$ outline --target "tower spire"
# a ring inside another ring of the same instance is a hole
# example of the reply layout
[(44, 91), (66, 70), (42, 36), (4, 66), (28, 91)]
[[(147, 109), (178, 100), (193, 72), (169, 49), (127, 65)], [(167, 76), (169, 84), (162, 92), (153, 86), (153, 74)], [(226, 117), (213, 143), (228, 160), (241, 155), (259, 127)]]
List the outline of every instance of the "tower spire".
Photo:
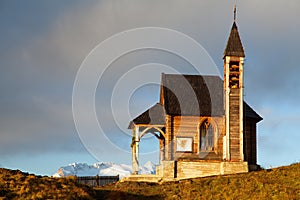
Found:
[(234, 5), (234, 21), (231, 30), (226, 47), (223, 55), (225, 59), (225, 56), (230, 56), (245, 57), (243, 46), (241, 41), (236, 23), (236, 5)]

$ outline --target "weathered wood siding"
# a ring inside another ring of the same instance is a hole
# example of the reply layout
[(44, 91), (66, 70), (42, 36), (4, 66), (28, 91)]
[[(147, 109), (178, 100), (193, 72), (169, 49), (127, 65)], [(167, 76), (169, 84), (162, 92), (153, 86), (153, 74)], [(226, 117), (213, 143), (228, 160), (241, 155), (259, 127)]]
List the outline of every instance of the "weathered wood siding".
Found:
[(182, 161), (177, 163), (177, 168), (178, 166), (177, 173), (177, 177), (180, 178), (188, 178), (199, 177), (210, 176), (220, 174), (220, 162), (194, 162)]
[(244, 121), (244, 157), (245, 161), (247, 161), (249, 165), (256, 165), (257, 163), (257, 147), (256, 128), (256, 122), (255, 120), (250, 118), (246, 118)]
[(230, 159), (233, 161), (240, 161), (240, 113), (240, 89), (232, 89), (230, 90), (229, 103), (229, 121), (230, 141)]
[[(220, 160), (223, 154), (223, 137), (225, 133), (225, 129), (224, 125), (225, 121), (224, 117), (209, 117), (187, 116), (166, 116), (166, 132), (165, 145), (166, 143), (165, 152), (165, 157), (164, 155), (165, 160), (191, 159), (195, 159)], [(210, 120), (215, 132), (215, 143), (213, 152), (200, 152), (200, 133), (199, 128), (202, 122), (204, 122), (206, 119)], [(189, 137), (193, 138), (192, 152), (178, 152), (176, 149), (176, 137)]]
[(186, 178), (202, 177), (209, 176), (227, 174), (243, 173), (248, 172), (248, 167), (247, 162), (226, 162), (210, 161), (212, 162), (204, 161), (177, 161), (177, 179)]
[(165, 153), (164, 151), (165, 156), (164, 157), (166, 161), (174, 160), (173, 159), (173, 154), (174, 156), (173, 149), (173, 142), (174, 138), (173, 129), (174, 117), (169, 115), (167, 115), (166, 118), (165, 136)]

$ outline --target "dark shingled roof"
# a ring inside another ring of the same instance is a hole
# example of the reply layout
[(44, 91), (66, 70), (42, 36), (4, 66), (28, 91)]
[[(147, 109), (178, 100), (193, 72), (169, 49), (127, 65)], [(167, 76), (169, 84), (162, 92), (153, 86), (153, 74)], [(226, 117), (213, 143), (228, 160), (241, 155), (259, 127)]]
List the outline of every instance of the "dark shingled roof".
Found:
[(259, 115), (245, 102), (244, 103), (244, 113), (246, 117), (254, 119), (258, 122), (262, 120), (263, 118)]
[(224, 57), (227, 56), (232, 56), (245, 57), (243, 46), (239, 35), (237, 26), (235, 22), (233, 24), (229, 38), (224, 52)]
[(164, 125), (165, 123), (165, 110), (163, 106), (159, 103), (156, 103), (156, 104), (141, 114), (133, 120), (130, 123), (128, 128), (131, 129), (132, 129), (134, 124), (141, 124), (160, 125)]
[[(164, 101), (156, 104), (130, 122), (129, 128), (133, 128), (133, 124), (140, 124), (165, 125), (165, 114), (176, 116), (222, 116), (226, 113), (224, 112), (223, 89), (223, 82), (220, 77), (216, 76), (187, 75), (171, 74), (162, 74), (162, 86), (163, 91), (162, 93)], [(255, 119), (257, 122), (263, 119), (244, 101), (244, 111), (245, 117)], [(164, 105), (160, 104), (164, 103)]]
[(195, 116), (220, 116), (224, 114), (223, 99), (223, 81), (217, 76), (184, 75), (166, 74), (162, 74), (162, 83), (164, 91), (163, 93), (165, 101), (164, 103), (165, 107), (166, 113), (170, 115)]

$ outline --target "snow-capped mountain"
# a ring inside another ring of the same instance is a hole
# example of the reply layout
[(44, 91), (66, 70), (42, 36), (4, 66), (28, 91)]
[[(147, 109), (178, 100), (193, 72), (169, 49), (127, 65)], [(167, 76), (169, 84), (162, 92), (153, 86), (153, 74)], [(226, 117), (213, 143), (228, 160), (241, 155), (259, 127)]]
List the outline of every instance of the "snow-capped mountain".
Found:
[[(74, 175), (79, 176), (97, 176), (95, 175), (104, 176), (113, 176), (118, 175), (121, 177), (127, 176), (131, 174), (132, 173), (132, 169), (131, 165), (121, 164), (115, 164), (111, 162), (99, 162), (92, 165), (89, 165), (85, 163), (73, 163), (63, 167), (59, 168), (57, 172), (52, 176), (57, 177), (62, 177)], [(139, 173), (142, 174), (155, 174), (155, 163), (154, 165), (151, 161), (147, 161), (144, 165), (139, 167)]]

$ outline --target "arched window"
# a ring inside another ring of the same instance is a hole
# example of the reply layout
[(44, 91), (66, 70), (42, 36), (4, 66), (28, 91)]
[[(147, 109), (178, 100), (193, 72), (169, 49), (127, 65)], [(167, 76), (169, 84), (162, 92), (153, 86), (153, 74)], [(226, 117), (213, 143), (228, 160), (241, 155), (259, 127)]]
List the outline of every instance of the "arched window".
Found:
[(200, 128), (200, 151), (212, 151), (214, 148), (214, 130), (211, 124), (208, 120), (205, 120), (202, 124)]

